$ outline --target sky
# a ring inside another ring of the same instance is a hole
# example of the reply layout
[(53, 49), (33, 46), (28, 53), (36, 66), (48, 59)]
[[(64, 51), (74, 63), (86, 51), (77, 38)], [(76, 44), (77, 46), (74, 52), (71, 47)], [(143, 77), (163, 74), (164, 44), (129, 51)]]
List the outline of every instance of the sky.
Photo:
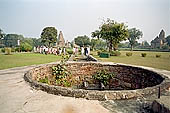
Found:
[(152, 40), (157, 36), (162, 29), (165, 31), (166, 35), (170, 35), (170, 0), (0, 0), (0, 28), (7, 34), (12, 33), (21, 34), (27, 37), (31, 37), (40, 38), (40, 35), (43, 29), (48, 26), (54, 26), (58, 31), (62, 31), (65, 39), (71, 41), (78, 36), (86, 35), (91, 37), (91, 32), (97, 30), (103, 21), (103, 19), (109, 18), (120, 23), (123, 22), (127, 25), (129, 29), (134, 27), (141, 30), (143, 32), (143, 36), (140, 40), (140, 42), (146, 40), (150, 42)]

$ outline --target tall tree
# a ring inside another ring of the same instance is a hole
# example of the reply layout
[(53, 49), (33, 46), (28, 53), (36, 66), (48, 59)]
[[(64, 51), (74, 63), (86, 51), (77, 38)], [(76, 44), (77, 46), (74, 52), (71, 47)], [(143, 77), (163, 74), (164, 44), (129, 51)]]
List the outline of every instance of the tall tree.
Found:
[(5, 35), (5, 34), (1, 28), (0, 30), (0, 39), (2, 39)]
[(108, 19), (107, 20), (107, 21), (102, 24), (100, 28), (99, 26), (99, 30), (97, 30), (94, 32), (92, 32), (92, 37), (102, 38), (102, 39), (106, 40), (107, 43), (108, 41), (109, 51), (112, 51), (113, 47), (115, 51), (116, 50), (118, 45), (121, 41), (126, 40), (128, 36), (128, 31), (127, 26), (123, 23), (118, 23), (112, 20)]
[(55, 27), (48, 27), (44, 28), (41, 34), (41, 38), (43, 43), (47, 46), (52, 46), (52, 44), (54, 44), (57, 40), (57, 31)]
[(141, 30), (134, 28), (132, 28), (128, 30), (129, 34), (129, 36), (128, 38), (131, 48), (132, 51), (135, 44), (136, 44), (138, 39), (140, 39), (143, 35), (142, 31), (139, 31)]
[(169, 35), (166, 37), (166, 41), (169, 46), (170, 46), (170, 35)]
[(14, 47), (18, 46), (17, 41), (20, 40), (24, 40), (24, 39), (23, 35), (13, 34), (9, 34), (5, 35), (5, 36), (3, 40), (6, 47)]
[(78, 37), (74, 39), (75, 43), (76, 44), (80, 46), (80, 47), (90, 45), (90, 38), (88, 36), (84, 35), (85, 36), (78, 36)]

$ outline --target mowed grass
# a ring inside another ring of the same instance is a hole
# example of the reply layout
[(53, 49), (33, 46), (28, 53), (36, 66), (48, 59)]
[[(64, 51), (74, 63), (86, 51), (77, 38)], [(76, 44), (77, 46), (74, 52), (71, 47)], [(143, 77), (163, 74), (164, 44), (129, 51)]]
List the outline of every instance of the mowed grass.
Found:
[(58, 61), (61, 59), (61, 56), (51, 55), (47, 55), (32, 53), (15, 53), (17, 54), (8, 55), (0, 54), (0, 70), (3, 69), (11, 68), (15, 67), (28, 66), (28, 65), (41, 64), (53, 62)]
[[(128, 64), (137, 65), (151, 67), (160, 69), (169, 70), (170, 72), (170, 52), (154, 52), (138, 51), (132, 51), (133, 55), (128, 57), (127, 55), (126, 57), (126, 53), (128, 52), (132, 52), (130, 51), (121, 51), (120, 50), (121, 54), (120, 56), (113, 56), (109, 58), (100, 58), (99, 56), (95, 55), (94, 56), (98, 59), (105, 62), (110, 62), (121, 63)], [(147, 54), (146, 57), (141, 57), (141, 53), (145, 53)], [(156, 58), (156, 55), (161, 55), (161, 57), (160, 58)]]

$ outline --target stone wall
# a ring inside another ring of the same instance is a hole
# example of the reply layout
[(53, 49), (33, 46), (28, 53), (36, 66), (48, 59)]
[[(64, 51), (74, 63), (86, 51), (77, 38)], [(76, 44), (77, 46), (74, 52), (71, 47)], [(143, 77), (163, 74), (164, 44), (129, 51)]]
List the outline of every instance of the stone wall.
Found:
[[(89, 77), (97, 71), (101, 69), (107, 69), (110, 71), (116, 72), (117, 76), (118, 77), (126, 83), (132, 83), (136, 81), (138, 82), (140, 81), (134, 80), (136, 78), (144, 78), (144, 80), (149, 76), (151, 76), (147, 78), (152, 81), (152, 80), (156, 79), (156, 83), (162, 82), (161, 83), (156, 85), (157, 86), (152, 86), (152, 85), (148, 87), (143, 89), (129, 90), (106, 90), (102, 91), (96, 90), (87, 90), (81, 89), (69, 88), (51, 85), (41, 83), (37, 82), (37, 78), (41, 77), (50, 76), (51, 72), (51, 68), (49, 68), (55, 65), (46, 65), (39, 67), (37, 67), (27, 72), (24, 76), (25, 80), (29, 82), (31, 86), (37, 89), (40, 89), (49, 93), (58, 95), (69, 96), (79, 98), (94, 99), (98, 100), (115, 99), (127, 99), (148, 95), (153, 93), (157, 93), (159, 87), (163, 90), (168, 87), (170, 86), (170, 80), (166, 77), (162, 75), (160, 75), (154, 72), (140, 68), (128, 66), (112, 64), (108, 65), (100, 63), (84, 63), (80, 62), (82, 63), (71, 63), (67, 64), (67, 66), (68, 70), (72, 72), (73, 79), (77, 79), (78, 82), (80, 79), (84, 79), (84, 77)], [(144, 73), (145, 71), (146, 75), (142, 73)], [(128, 76), (127, 72), (129, 72)], [(137, 74), (141, 73), (140, 75)]]

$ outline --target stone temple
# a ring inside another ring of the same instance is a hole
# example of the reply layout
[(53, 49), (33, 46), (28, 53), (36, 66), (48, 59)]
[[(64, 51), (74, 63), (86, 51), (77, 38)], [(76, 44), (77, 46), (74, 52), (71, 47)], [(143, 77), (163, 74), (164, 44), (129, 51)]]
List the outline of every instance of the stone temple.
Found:
[(57, 42), (57, 46), (60, 47), (65, 47), (65, 39), (64, 39), (62, 31), (60, 31), (59, 36)]
[(158, 35), (154, 40), (151, 41), (151, 47), (154, 48), (162, 48), (163, 44), (164, 46), (166, 42), (165, 35), (165, 34), (164, 30), (161, 30), (160, 35), (159, 33), (159, 37)]

